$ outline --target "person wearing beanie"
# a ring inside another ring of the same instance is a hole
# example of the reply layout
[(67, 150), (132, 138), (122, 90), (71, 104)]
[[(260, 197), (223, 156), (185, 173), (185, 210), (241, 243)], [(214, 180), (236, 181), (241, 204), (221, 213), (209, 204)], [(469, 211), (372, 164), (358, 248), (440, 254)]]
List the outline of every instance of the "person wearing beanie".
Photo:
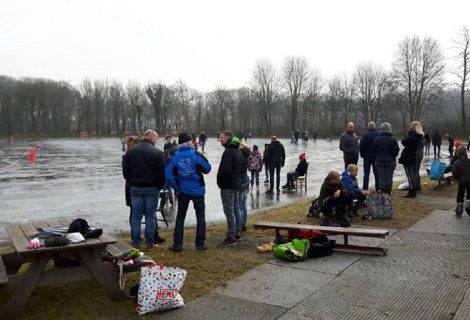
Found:
[(375, 182), (376, 186), (376, 190), (386, 193), (390, 193), (392, 188), (393, 180), (393, 174), (396, 167), (396, 158), (398, 155), (400, 149), (397, 140), (393, 135), (390, 123), (385, 122), (380, 125), (380, 134), (375, 138), (372, 146), (372, 150), (377, 171), (378, 181)]
[(259, 174), (262, 170), (263, 166), (263, 159), (259, 151), (258, 152), (258, 147), (257, 145), (253, 145), (252, 151), (247, 160), (248, 162), (248, 169), (251, 173), (250, 188), (252, 190), (255, 183), (256, 183), (256, 190), (259, 190)]
[(220, 190), (223, 209), (227, 222), (227, 234), (221, 246), (228, 246), (236, 244), (241, 238), (242, 227), (239, 208), (239, 193), (242, 181), (242, 164), (246, 160), (239, 148), (240, 140), (233, 137), (233, 134), (229, 129), (219, 133), (219, 140), (221, 144), (225, 149), (223, 153), (217, 174), (217, 184)]
[(470, 215), (470, 160), (467, 156), (467, 151), (465, 146), (461, 145), (457, 150), (456, 154), (460, 159), (456, 160), (452, 167), (452, 172), (453, 176), (457, 179), (458, 183), (457, 200), (457, 206), (455, 210), (457, 216), (461, 216), (463, 212), (464, 204), (464, 197), (466, 191), (466, 196), (465, 209), (468, 215)]
[(192, 201), (195, 209), (197, 223), (195, 245), (197, 250), (206, 250), (205, 239), (206, 228), (205, 215), (205, 191), (204, 174), (208, 174), (211, 170), (211, 165), (205, 157), (194, 149), (192, 137), (185, 133), (181, 133), (178, 138), (179, 148), (169, 162), (165, 170), (165, 176), (170, 187), (173, 188), (178, 198), (178, 204), (177, 213), (173, 237), (173, 243), (168, 249), (172, 251), (179, 252), (183, 251), (184, 225), (185, 219), (190, 202)]
[(304, 176), (307, 171), (308, 167), (308, 164), (306, 160), (306, 156), (304, 152), (299, 155), (299, 162), (295, 170), (291, 172), (287, 173), (287, 183), (281, 188), (291, 190), (295, 189), (294, 180), (301, 176)]

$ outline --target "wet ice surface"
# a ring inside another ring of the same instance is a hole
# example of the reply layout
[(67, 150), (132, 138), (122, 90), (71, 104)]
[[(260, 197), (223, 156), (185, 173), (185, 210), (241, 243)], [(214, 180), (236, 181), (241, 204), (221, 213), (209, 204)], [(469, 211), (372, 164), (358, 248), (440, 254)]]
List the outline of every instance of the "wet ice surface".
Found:
[[(71, 139), (47, 139), (39, 141), (41, 147), (36, 152), (36, 164), (31, 166), (27, 155), (13, 167), (5, 168), (17, 160), (29, 146), (30, 142), (17, 141), (13, 144), (6, 140), (0, 140), (0, 225), (38, 220), (83, 217), (109, 232), (125, 231), (129, 229), (128, 224), (129, 208), (125, 206), (124, 193), (124, 182), (121, 171), (122, 152), (119, 138), (93, 138), (89, 140)], [(294, 170), (298, 162), (298, 153), (305, 152), (310, 163), (308, 177), (308, 196), (318, 195), (321, 184), (327, 172), (333, 170), (341, 171), (343, 166), (342, 154), (338, 149), (338, 139), (331, 143), (324, 140), (310, 141), (307, 146), (291, 144), (288, 139), (280, 139), (286, 149), (287, 158), (286, 164), (281, 173), (281, 184), (285, 184), (287, 172)], [(223, 148), (213, 137), (206, 145), (206, 156), (212, 165), (212, 172), (206, 176), (206, 219), (209, 224), (225, 220), (216, 181), (216, 175)], [(247, 204), (250, 214), (263, 209), (296, 201), (306, 197), (304, 192), (284, 192), (279, 195), (269, 196), (264, 194), (266, 189), (264, 183), (264, 171), (260, 176), (260, 192), (248, 193)], [(186, 220), (187, 225), (195, 224), (195, 216), (191, 205)], [(394, 179), (405, 179), (402, 166), (398, 164)], [(257, 144), (262, 150), (267, 140), (261, 139), (252, 139), (248, 145)], [(174, 209), (166, 213), (172, 223), (175, 217)], [(360, 160), (359, 180), (362, 186), (362, 160)], [(0, 227), (0, 238), (6, 238), (5, 230)], [(159, 141), (157, 147), (163, 150), (163, 142)], [(431, 160), (426, 158), (427, 163)]]

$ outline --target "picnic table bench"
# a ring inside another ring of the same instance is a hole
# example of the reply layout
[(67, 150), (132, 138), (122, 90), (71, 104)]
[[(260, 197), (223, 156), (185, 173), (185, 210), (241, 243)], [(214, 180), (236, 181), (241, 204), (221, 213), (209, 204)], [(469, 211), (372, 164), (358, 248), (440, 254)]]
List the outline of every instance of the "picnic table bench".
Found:
[(260, 229), (263, 230), (274, 229), (276, 233), (276, 239), (281, 239), (282, 237), (280, 230), (308, 230), (317, 231), (327, 235), (343, 235), (344, 243), (335, 245), (335, 249), (343, 250), (367, 252), (385, 255), (387, 252), (386, 248), (367, 246), (354, 245), (349, 243), (349, 236), (380, 238), (384, 238), (389, 234), (389, 230), (377, 229), (344, 228), (340, 227), (332, 227), (311, 225), (282, 223), (274, 222), (259, 222), (254, 224), (254, 230)]
[[(115, 301), (125, 299), (126, 295), (120, 290), (116, 268), (116, 264), (104, 261), (101, 257), (108, 249), (116, 253), (118, 246), (111, 247), (119, 242), (114, 236), (104, 234), (96, 239), (88, 239), (84, 242), (57, 247), (42, 247), (35, 249), (27, 249), (27, 245), (34, 236), (38, 228), (47, 227), (57, 227), (71, 224), (71, 219), (5, 225), (5, 228), (13, 244), (15, 250), (14, 254), (4, 255), (1, 260), (6, 266), (0, 266), (0, 278), (5, 281), (2, 269), (8, 276), (8, 286), (12, 290), (12, 294), (4, 309), (0, 311), (0, 319), (13, 319), (17, 317), (33, 290), (37, 287), (48, 285), (62, 284), (74, 281), (80, 281), (93, 278), (101, 285), (111, 299)], [(79, 265), (65, 268), (46, 268), (50, 260), (73, 257), (79, 261)], [(19, 266), (25, 263), (30, 263), (26, 273), (18, 274)], [(40, 239), (42, 246), (45, 240)]]
[(0, 257), (0, 286), (8, 283), (8, 278), (6, 268), (3, 261), (1, 254)]

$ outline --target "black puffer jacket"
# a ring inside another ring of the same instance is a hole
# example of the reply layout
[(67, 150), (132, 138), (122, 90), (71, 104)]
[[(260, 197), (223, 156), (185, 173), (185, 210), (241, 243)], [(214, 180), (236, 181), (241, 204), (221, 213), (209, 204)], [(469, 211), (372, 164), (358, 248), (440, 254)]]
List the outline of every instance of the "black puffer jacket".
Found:
[(238, 143), (232, 143), (230, 140), (225, 146), (225, 151), (223, 152), (217, 175), (217, 184), (220, 189), (230, 189), (238, 191), (241, 187), (242, 167), (243, 163), (247, 161), (246, 160), (241, 151)]
[(161, 189), (165, 183), (163, 155), (162, 151), (155, 147), (150, 140), (142, 140), (140, 143), (129, 149), (122, 159), (122, 168), (124, 179), (129, 183), (131, 187), (156, 187)]
[(453, 176), (457, 179), (459, 183), (470, 183), (470, 159), (466, 158), (463, 158), (456, 160), (452, 166), (452, 172)]
[(268, 145), (267, 152), (267, 153), (265, 157), (266, 159), (266, 163), (273, 162), (280, 162), (283, 167), (285, 163), (285, 151), (284, 147), (280, 142), (276, 140), (277, 141), (273, 141)]
[(303, 160), (300, 160), (295, 170), (299, 175), (300, 176), (304, 176), (307, 171), (308, 165), (307, 161), (305, 159), (301, 159)]
[(401, 141), (404, 148), (399, 159), (399, 163), (408, 166), (413, 166), (417, 159), (417, 151), (420, 144), (423, 139), (423, 135), (417, 133), (413, 130), (410, 130), (407, 137)]

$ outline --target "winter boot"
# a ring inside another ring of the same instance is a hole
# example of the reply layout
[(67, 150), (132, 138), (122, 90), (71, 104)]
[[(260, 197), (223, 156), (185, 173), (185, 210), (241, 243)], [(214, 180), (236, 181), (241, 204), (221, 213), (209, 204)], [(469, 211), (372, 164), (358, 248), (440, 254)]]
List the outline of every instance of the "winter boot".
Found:
[(463, 212), (463, 202), (462, 204), (461, 202), (457, 204), (455, 211), (457, 216), (461, 216)]

